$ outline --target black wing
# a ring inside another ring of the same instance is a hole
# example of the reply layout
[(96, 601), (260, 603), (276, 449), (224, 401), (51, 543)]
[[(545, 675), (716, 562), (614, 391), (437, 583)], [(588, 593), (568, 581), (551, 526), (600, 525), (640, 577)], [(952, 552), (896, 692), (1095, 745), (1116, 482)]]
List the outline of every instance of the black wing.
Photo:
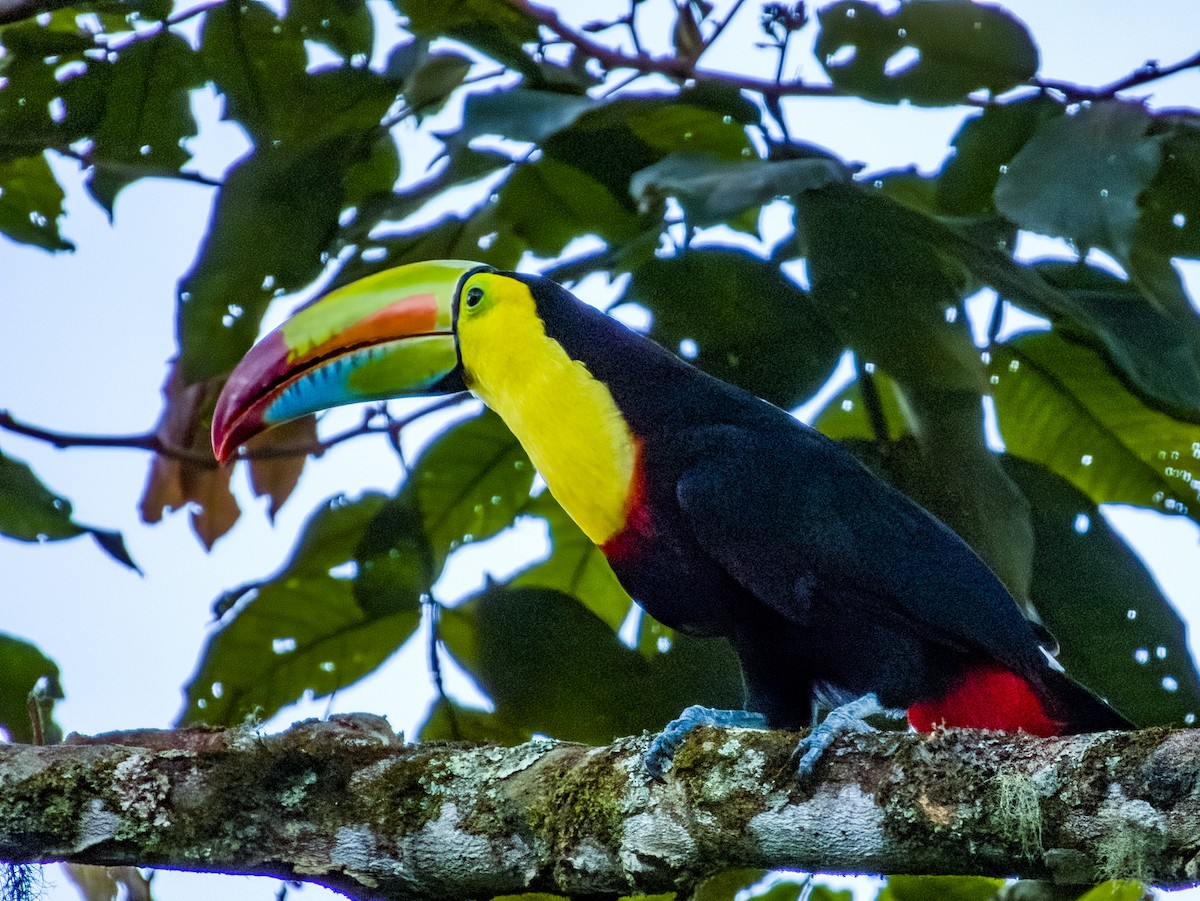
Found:
[(784, 617), (805, 627), (813, 592), (823, 592), (865, 605), (863, 615), (891, 622), (910, 621), (930, 642), (963, 651), (982, 651), (1018, 673), (1041, 674), (1047, 667), (1035, 633), (1002, 583), (955, 533), (900, 492), (872, 474), (845, 450), (813, 429), (774, 418), (766, 426), (724, 425), (695, 430), (686, 440), (685, 465), (677, 483), (677, 497), (684, 519), (704, 551), (754, 596)]

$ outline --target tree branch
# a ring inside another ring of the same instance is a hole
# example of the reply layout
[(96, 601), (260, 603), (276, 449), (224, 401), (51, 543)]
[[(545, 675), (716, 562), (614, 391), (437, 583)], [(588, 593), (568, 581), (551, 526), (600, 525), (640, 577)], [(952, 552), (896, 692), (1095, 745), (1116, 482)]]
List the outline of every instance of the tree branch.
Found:
[(1155, 61), (1150, 61), (1132, 73), (1105, 86), (1097, 88), (1087, 88), (1067, 82), (1033, 80), (1032, 84), (1044, 90), (1052, 90), (1062, 94), (1068, 102), (1094, 101), (1113, 98), (1120, 92), (1167, 77), (1192, 68), (1200, 68), (1200, 52), (1174, 65), (1162, 67)]
[[(6, 410), (0, 410), (0, 430), (5, 430), (48, 443), (59, 449), (76, 447), (121, 448), (151, 451), (165, 457), (215, 469), (219, 465), (211, 455), (188, 449), (174, 446), (165, 442), (154, 432), (126, 435), (97, 435), (54, 431), (19, 421)], [(253, 451), (238, 451), (233, 460), (259, 460), (312, 455), (319, 456), (338, 444), (367, 434), (387, 434), (395, 440), (403, 429), (416, 420), (430, 413), (459, 404), (471, 396), (462, 392), (438, 400), (401, 419), (389, 419), (381, 425), (373, 424), (374, 415), (367, 415), (359, 426), (352, 427), (316, 443), (292, 447), (275, 447)]]
[(458, 744), (404, 745), (381, 718), (359, 714), (302, 723), (277, 736), (261, 737), (250, 730), (115, 733), (49, 747), (0, 745), (0, 857), (15, 862), (67, 861), (262, 874), (322, 883), (354, 896), (447, 899), (535, 891), (580, 895), (648, 893), (687, 889), (706, 874), (737, 866), (852, 872), (968, 873), (1045, 878), (1076, 883), (1126, 876), (1172, 887), (1198, 879), (1200, 731), (1163, 729), (1048, 739), (994, 733), (876, 734), (856, 736), (832, 751), (813, 785), (794, 779), (789, 764), (794, 734), (701, 729), (683, 746), (665, 784), (647, 783), (640, 764), (648, 738), (622, 739), (603, 749), (540, 740), (512, 748)]
[(720, 84), (757, 93), (767, 97), (792, 96), (846, 96), (831, 85), (817, 85), (799, 81), (777, 81), (733, 74), (716, 70), (701, 68), (678, 56), (657, 57), (642, 53), (629, 55), (605, 46), (572, 29), (564, 23), (553, 9), (536, 6), (526, 0), (508, 0), (509, 4), (517, 11), (546, 28), (591, 58), (595, 59), (608, 69), (632, 69), (645, 74), (661, 74), (676, 79), (701, 81), (712, 84)]

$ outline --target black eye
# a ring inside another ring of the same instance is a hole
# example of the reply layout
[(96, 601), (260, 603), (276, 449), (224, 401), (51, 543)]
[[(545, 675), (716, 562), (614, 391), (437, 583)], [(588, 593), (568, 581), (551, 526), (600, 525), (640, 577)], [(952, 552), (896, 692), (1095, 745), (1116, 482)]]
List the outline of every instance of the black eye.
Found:
[(466, 294), (466, 303), (468, 307), (475, 307), (483, 299), (484, 291), (478, 287), (471, 287)]

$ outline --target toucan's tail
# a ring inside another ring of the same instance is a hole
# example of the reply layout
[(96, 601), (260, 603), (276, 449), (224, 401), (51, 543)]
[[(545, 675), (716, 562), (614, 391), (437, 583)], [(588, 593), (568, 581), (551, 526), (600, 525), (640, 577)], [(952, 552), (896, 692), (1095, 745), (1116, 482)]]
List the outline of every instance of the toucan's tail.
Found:
[(1049, 697), (1049, 714), (1062, 725), (1061, 734), (1071, 734), (1136, 729), (1135, 725), (1090, 691), (1057, 670), (1048, 670), (1041, 680)]
[(991, 660), (967, 670), (944, 694), (911, 704), (908, 709), (909, 723), (920, 732), (943, 726), (1026, 732), (1045, 737), (1060, 735), (1136, 728), (1130, 722), (1089, 691), (1058, 671), (1047, 667), (1032, 678), (1023, 677)]

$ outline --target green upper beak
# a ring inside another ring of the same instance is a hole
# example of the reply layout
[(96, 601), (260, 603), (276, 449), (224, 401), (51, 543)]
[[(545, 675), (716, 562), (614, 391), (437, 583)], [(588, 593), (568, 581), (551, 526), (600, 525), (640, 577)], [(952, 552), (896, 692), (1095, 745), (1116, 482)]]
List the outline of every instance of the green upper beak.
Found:
[(452, 393), (464, 389), (454, 328), (459, 287), (467, 275), (488, 267), (469, 261), (437, 261), (411, 264), (380, 272), (330, 292), (299, 311), (253, 347), (231, 373), (217, 401), (212, 426), (213, 451), (220, 462), (226, 462), (246, 440), (270, 427), (332, 406), (403, 396)]

